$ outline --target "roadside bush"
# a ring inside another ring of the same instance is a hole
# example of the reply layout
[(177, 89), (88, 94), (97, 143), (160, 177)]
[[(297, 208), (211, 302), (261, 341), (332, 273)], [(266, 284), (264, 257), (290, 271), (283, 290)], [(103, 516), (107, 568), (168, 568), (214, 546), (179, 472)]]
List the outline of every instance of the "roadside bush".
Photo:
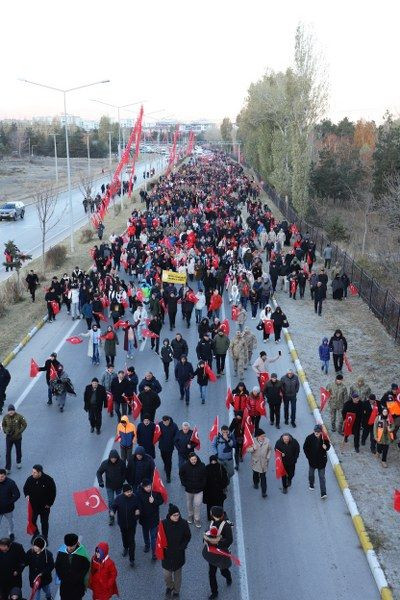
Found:
[(23, 288), (21, 284), (15, 277), (10, 277), (5, 281), (4, 286), (3, 296), (4, 302), (1, 304), (13, 304), (21, 302), (24, 298), (24, 293)]
[(341, 220), (338, 216), (334, 216), (329, 219), (325, 227), (327, 233), (329, 238), (334, 241), (348, 241), (349, 237), (349, 234), (345, 226)]
[(5, 297), (3, 292), (1, 290), (0, 295), (0, 318), (4, 317), (6, 314), (6, 302)]
[(92, 241), (94, 237), (94, 231), (91, 229), (87, 228), (82, 230), (80, 236), (79, 243), (84, 244), (85, 244)]
[(46, 266), (53, 269), (59, 267), (63, 265), (66, 259), (67, 255), (67, 248), (62, 245), (57, 245), (47, 250), (45, 257), (45, 262)]

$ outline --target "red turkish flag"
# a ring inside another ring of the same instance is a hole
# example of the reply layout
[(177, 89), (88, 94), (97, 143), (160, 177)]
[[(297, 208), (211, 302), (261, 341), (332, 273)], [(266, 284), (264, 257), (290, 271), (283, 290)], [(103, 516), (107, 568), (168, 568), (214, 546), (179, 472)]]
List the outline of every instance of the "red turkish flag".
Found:
[(344, 437), (348, 437), (348, 436), (352, 435), (354, 423), (355, 423), (356, 415), (357, 414), (350, 412), (349, 411), (346, 415), (344, 423), (344, 429), (343, 431)]
[(323, 411), (331, 395), (331, 394), (326, 388), (322, 387), (320, 387), (320, 410)]
[(286, 475), (287, 475), (287, 473), (283, 464), (282, 456), (282, 452), (276, 449), (275, 450), (275, 462), (276, 474), (276, 478), (279, 479)]
[(260, 416), (265, 416), (266, 418), (266, 407), (265, 400), (262, 394), (260, 394), (256, 402), (256, 410)]
[(322, 439), (325, 441), (329, 441), (330, 443), (330, 439), (325, 425), (323, 423), (322, 425)]
[(297, 281), (296, 279), (292, 279), (290, 282), (290, 292), (291, 294), (295, 294), (296, 293), (297, 285)]
[(167, 540), (164, 528), (162, 521), (160, 521), (158, 527), (156, 542), (155, 555), (158, 560), (163, 560), (164, 558), (164, 550), (168, 547)]
[(52, 381), (56, 380), (58, 377), (57, 371), (53, 365), (50, 365), (49, 379)]
[(209, 440), (212, 442), (214, 438), (218, 435), (219, 427), (219, 421), (218, 414), (215, 418), (212, 426), (209, 433)]
[(93, 311), (93, 314), (97, 316), (101, 322), (102, 321), (107, 322), (108, 320), (104, 315), (103, 313), (99, 312), (97, 312)]
[(116, 329), (118, 329), (121, 327), (123, 328), (128, 326), (130, 321), (126, 320), (119, 319), (114, 325), (115, 330)]
[(107, 411), (110, 415), (113, 411), (113, 396), (111, 392), (107, 391), (106, 393), (107, 399)]
[(204, 368), (205, 373), (210, 381), (211, 382), (216, 382), (217, 380), (217, 378), (215, 374), (207, 363), (205, 363)]
[(35, 377), (38, 375), (39, 371), (39, 367), (35, 360), (33, 359), (31, 359), (30, 368), (30, 377)]
[(215, 545), (209, 544), (210, 545), (206, 545), (209, 553), (213, 554), (226, 557), (231, 559), (233, 563), (237, 566), (241, 566), (241, 564), (239, 558), (233, 555), (228, 552), (217, 547)]
[(369, 426), (374, 425), (375, 420), (378, 415), (378, 407), (375, 403), (375, 405), (372, 409), (368, 422), (368, 424)]
[(139, 416), (142, 409), (142, 404), (139, 398), (136, 394), (133, 394), (132, 399), (133, 404), (132, 413), (133, 419), (135, 419), (136, 420)]
[(229, 387), (227, 391), (226, 400), (225, 405), (226, 403), (226, 407), (229, 411), (230, 406), (233, 405), (233, 396), (231, 388)]
[(351, 372), (352, 372), (352, 367), (350, 362), (348, 358), (346, 352), (344, 355), (344, 362), (348, 371)]
[(397, 510), (395, 511), (400, 512), (400, 490), (394, 490), (394, 510)]
[(33, 509), (28, 496), (27, 501), (27, 526), (26, 531), (28, 535), (32, 535), (37, 531), (37, 527), (34, 525), (33, 520)]
[(194, 304), (198, 302), (198, 298), (193, 291), (191, 291), (187, 293), (186, 298), (189, 302), (194, 303)]
[(90, 516), (95, 514), (101, 512), (108, 510), (108, 508), (99, 491), (96, 487), (93, 487), (82, 491), (74, 492), (73, 495), (74, 500), (78, 516)]
[(55, 300), (54, 300), (50, 302), (51, 307), (54, 315), (56, 315), (60, 312), (60, 308), (58, 302)]
[(359, 294), (359, 291), (357, 287), (352, 283), (350, 283), (349, 288), (351, 295), (353, 295), (354, 296)]
[(219, 329), (223, 331), (223, 333), (227, 336), (229, 336), (230, 330), (230, 328), (229, 323), (227, 319), (224, 319), (221, 323)]
[(34, 600), (36, 597), (36, 595), (41, 586), (41, 576), (39, 575), (34, 579), (29, 600)]
[(152, 491), (160, 493), (162, 496), (164, 504), (168, 501), (168, 494), (166, 489), (163, 483), (158, 470), (156, 467), (153, 474)]
[(242, 417), (243, 423), (247, 423), (248, 426), (251, 433), (254, 433), (255, 429), (255, 427), (252, 419), (248, 411), (248, 407), (246, 406), (243, 412), (243, 419)]
[(190, 442), (194, 443), (195, 445), (196, 450), (200, 450), (201, 445), (199, 436), (198, 432), (197, 427), (194, 427), (190, 440)]
[(100, 299), (100, 301), (104, 309), (110, 305), (110, 301), (109, 300), (106, 296), (102, 296)]
[(159, 440), (162, 434), (162, 432), (159, 424), (157, 423), (154, 430), (153, 435), (153, 445), (155, 445)]
[(141, 330), (142, 336), (146, 338), (160, 338), (158, 337), (160, 336), (155, 333), (146, 328), (145, 328)]
[(231, 311), (231, 320), (236, 321), (237, 321), (238, 316), (239, 312), (239, 308), (237, 306), (233, 305)]
[(263, 325), (265, 333), (268, 334), (273, 334), (274, 332), (274, 323), (272, 319), (267, 319), (263, 321)]
[(243, 433), (244, 434), (243, 439), (242, 452), (242, 456), (244, 456), (248, 449), (254, 445), (254, 441), (247, 421), (247, 419), (244, 424)]
[(77, 336), (71, 336), (73, 337), (66, 338), (66, 341), (74, 345), (79, 344), (83, 342), (82, 338), (81, 338)]
[(270, 377), (268, 372), (264, 373), (260, 373), (258, 376), (259, 385), (261, 392), (264, 388), (264, 387), (268, 381), (269, 381)]

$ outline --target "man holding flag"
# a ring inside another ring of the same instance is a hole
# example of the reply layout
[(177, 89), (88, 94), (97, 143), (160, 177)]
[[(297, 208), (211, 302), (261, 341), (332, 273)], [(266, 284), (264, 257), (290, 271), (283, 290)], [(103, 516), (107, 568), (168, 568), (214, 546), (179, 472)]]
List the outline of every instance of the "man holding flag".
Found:
[(309, 464), (309, 489), (314, 491), (315, 471), (317, 469), (319, 478), (321, 498), (326, 500), (327, 496), (326, 492), (325, 469), (327, 462), (327, 452), (331, 446), (329, 440), (324, 439), (322, 426), (318, 423), (314, 428), (314, 432), (307, 437), (303, 445), (303, 449)]
[[(344, 425), (344, 442), (347, 442), (349, 436), (353, 434), (354, 438), (354, 448), (356, 453), (359, 453), (361, 423), (363, 414), (363, 406), (360, 397), (357, 392), (353, 392), (350, 399), (344, 404), (342, 414)], [(350, 419), (350, 415), (355, 415), (356, 418)]]
[(144, 479), (138, 489), (138, 497), (140, 508), (140, 513), (139, 522), (142, 527), (143, 538), (145, 546), (144, 551), (145, 553), (149, 552), (151, 547), (152, 555), (152, 560), (156, 561), (156, 556), (155, 552), (156, 548), (156, 539), (159, 521), (159, 508), (163, 503), (162, 494), (154, 490), (150, 479)]
[(44, 367), (39, 367), (38, 371), (44, 371), (46, 374), (46, 381), (48, 388), (48, 400), (47, 404), (50, 405), (52, 404), (52, 398), (51, 377), (53, 371), (57, 376), (58, 367), (62, 365), (57, 359), (57, 353), (53, 352), (45, 362)]
[(209, 564), (209, 578), (211, 593), (208, 600), (212, 600), (218, 597), (218, 587), (216, 574), (219, 567), (222, 575), (225, 579), (228, 586), (232, 585), (232, 577), (229, 569), (232, 563), (231, 557), (229, 549), (233, 542), (232, 525), (227, 519), (223, 508), (218, 506), (211, 507), (211, 518), (210, 529), (205, 533), (203, 538), (205, 543), (202, 555)]
[(169, 504), (169, 510), (166, 518), (160, 522), (157, 535), (156, 554), (157, 558), (162, 561), (163, 574), (166, 586), (165, 598), (175, 598), (179, 597), (182, 579), (182, 568), (185, 563), (185, 551), (191, 539), (191, 532), (187, 521), (181, 517), (179, 508), (173, 504)]

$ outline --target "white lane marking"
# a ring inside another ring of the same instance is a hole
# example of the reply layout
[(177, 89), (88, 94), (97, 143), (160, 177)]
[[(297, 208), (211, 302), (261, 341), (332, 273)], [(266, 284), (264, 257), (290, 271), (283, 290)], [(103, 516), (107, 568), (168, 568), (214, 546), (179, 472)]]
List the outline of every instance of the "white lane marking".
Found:
[[(232, 477), (233, 481), (233, 485), (235, 517), (235, 522), (237, 526), (235, 528), (237, 546), (239, 558), (241, 562), (241, 566), (239, 569), (241, 600), (250, 600), (249, 591), (245, 548), (243, 530), (244, 530), (241, 503), (241, 497), (238, 472), (234, 472), (236, 474)], [(226, 380), (227, 388), (230, 387), (232, 388), (229, 355), (226, 358), (225, 368), (226, 370)], [(224, 301), (222, 307), (222, 320), (226, 319)], [(229, 418), (232, 419), (234, 414), (232, 405), (229, 410)]]
[[(34, 378), (28, 385), (24, 391), (14, 403), (15, 408), (18, 409), (18, 408), (33, 388), (40, 378), (43, 372), (40, 372), (39, 375)], [(80, 320), (76, 320), (73, 324), (57, 346), (53, 351), (58, 353), (64, 344), (65, 342), (66, 338), (70, 337), (74, 330), (80, 322)]]
[[(101, 461), (102, 462), (108, 457), (113, 445), (114, 445), (114, 437), (111, 437), (108, 441), (105, 448)], [(98, 484), (97, 476), (95, 476), (93, 486), (97, 488)]]

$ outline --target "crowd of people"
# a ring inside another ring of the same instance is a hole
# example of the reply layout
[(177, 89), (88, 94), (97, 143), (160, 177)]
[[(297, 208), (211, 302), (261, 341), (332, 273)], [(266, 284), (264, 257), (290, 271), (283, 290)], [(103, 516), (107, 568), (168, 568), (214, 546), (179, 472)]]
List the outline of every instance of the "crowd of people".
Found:
[[(249, 451), (253, 485), (267, 499), (267, 470), (272, 455), (282, 463), (281, 480), (283, 494), (289, 493), (301, 447), (309, 464), (308, 485), (314, 491), (317, 469), (322, 500), (327, 498), (325, 471), (330, 443), (326, 429), (318, 424), (301, 443), (289, 432), (282, 433), (273, 448), (264, 430), (269, 426), (281, 429), (282, 406), (284, 424), (296, 429), (296, 405), (300, 384), (298, 376), (289, 368), (280, 378), (269, 366), (282, 360), (280, 349), (274, 357), (263, 350), (253, 359), (258, 343), (280, 342), (282, 329), (290, 326), (285, 313), (271, 302), (275, 292), (284, 289), (295, 299), (297, 287), (302, 298), (308, 281), (316, 313), (320, 315), (328, 281), (324, 269), (314, 272), (315, 246), (309, 236), (301, 236), (294, 225), (277, 221), (268, 207), (260, 201), (258, 184), (246, 175), (242, 167), (220, 153), (184, 163), (178, 170), (160, 178), (144, 199), (147, 210), (133, 210), (123, 234), (114, 234), (92, 249), (93, 268), (86, 272), (78, 267), (60, 279), (53, 277), (45, 296), (49, 323), (53, 322), (64, 305), (72, 320), (83, 319), (87, 330), (79, 335), (87, 340), (88, 365), (95, 369), (104, 361), (105, 371), (92, 374), (83, 394), (83, 408), (87, 413), (91, 433), (101, 434), (105, 411), (115, 420), (117, 449), (113, 448), (97, 470), (98, 485), (107, 493), (109, 526), (119, 526), (124, 554), (135, 567), (137, 523), (142, 527), (144, 550), (162, 562), (166, 598), (179, 598), (186, 550), (191, 540), (190, 525), (201, 529), (203, 503), (209, 524), (204, 535), (203, 556), (209, 566), (210, 600), (218, 596), (217, 570), (231, 586), (233, 528), (224, 504), (245, 453)], [(56, 497), (56, 483), (37, 463), (22, 489), (32, 508), (32, 544), (27, 552), (15, 541), (13, 511), (21, 493), (9, 474), (12, 468), (11, 451), (16, 446), (16, 467), (21, 468), (22, 439), (27, 422), (11, 403), (2, 422), (7, 441), (7, 465), (0, 472), (0, 521), (6, 517), (10, 536), (0, 539), (0, 599), (21, 598), (22, 570), (29, 568), (29, 581), (39, 600), (41, 589), (49, 600), (54, 569), (60, 583), (61, 600), (80, 600), (89, 586), (95, 600), (107, 600), (118, 594), (117, 570), (105, 542), (98, 543), (91, 558), (75, 533), (67, 533), (55, 559), (48, 548), (49, 516)], [(361, 378), (346, 392), (342, 370), (348, 343), (339, 329), (318, 348), (322, 371), (328, 374), (331, 355), (337, 378), (326, 390), (330, 396), (331, 429), (353, 436), (356, 449), (370, 438), (371, 451), (380, 453), (385, 467), (387, 450), (397, 431), (391, 410), (396, 402), (397, 384), (378, 401)], [(148, 337), (156, 360), (162, 361), (165, 382), (174, 376), (178, 397), (185, 406), (190, 406), (193, 382), (197, 382), (201, 404), (207, 404), (209, 386), (225, 377), (227, 356), (232, 360), (235, 388), (227, 390), (226, 405), (233, 417), (214, 432), (209, 464), (205, 465), (198, 455), (198, 434), (187, 420), (178, 425), (163, 407), (163, 385), (150, 369), (139, 375), (133, 363), (138, 347)], [(65, 412), (67, 395), (77, 393), (55, 351), (37, 371), (45, 371), (48, 405), (56, 402), (61, 412)], [(160, 520), (160, 509), (164, 503), (163, 493), (155, 490), (157, 446), (168, 484), (177, 452), (179, 480), (186, 495), (186, 517), (178, 506), (170, 504), (165, 518)], [(197, 328), (198, 342), (192, 349), (175, 325), (179, 308), (185, 328)], [(0, 409), (5, 402), (10, 373), (0, 365)], [(123, 352), (127, 368), (115, 370), (116, 355)], [(231, 304), (230, 319), (224, 319), (222, 309), (224, 299)], [(245, 322), (256, 319), (260, 340)], [(183, 277), (183, 285), (169, 282), (170, 274)], [(348, 414), (355, 414), (351, 430), (345, 428)], [(244, 380), (251, 377), (256, 379), (248, 390)], [(29, 274), (36, 290), (35, 273)], [(329, 251), (323, 254), (328, 266)]]

